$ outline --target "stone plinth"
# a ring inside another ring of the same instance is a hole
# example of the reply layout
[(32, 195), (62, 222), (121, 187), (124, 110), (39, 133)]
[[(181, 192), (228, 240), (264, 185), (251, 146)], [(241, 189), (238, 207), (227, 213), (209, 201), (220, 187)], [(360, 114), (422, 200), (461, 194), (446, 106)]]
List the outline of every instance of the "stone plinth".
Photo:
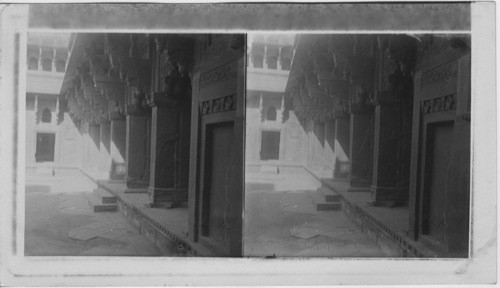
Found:
[(126, 118), (126, 177), (127, 188), (140, 188), (142, 187), (147, 188), (149, 183), (149, 153), (148, 140), (151, 128), (149, 125), (148, 115), (145, 113), (129, 113)]
[(111, 121), (111, 134), (110, 153), (112, 161), (110, 179), (120, 180), (124, 179), (125, 175), (125, 158), (126, 128), (126, 124), (125, 117), (113, 117)]

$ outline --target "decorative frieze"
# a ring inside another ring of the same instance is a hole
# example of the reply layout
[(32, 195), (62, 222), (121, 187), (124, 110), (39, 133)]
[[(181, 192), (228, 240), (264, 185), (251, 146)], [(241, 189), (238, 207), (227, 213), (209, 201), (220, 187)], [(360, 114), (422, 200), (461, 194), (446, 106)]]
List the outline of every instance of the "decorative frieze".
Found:
[(200, 108), (202, 116), (203, 115), (218, 113), (231, 111), (236, 109), (236, 105), (234, 95), (230, 95), (230, 96), (223, 97), (215, 99), (211, 99), (200, 103)]
[(444, 65), (443, 65), (436, 68), (423, 74), (421, 80), (421, 86), (424, 87), (441, 82), (445, 82), (456, 76), (456, 65), (453, 65), (453, 63), (449, 63)]
[(220, 82), (231, 80), (236, 78), (238, 74), (238, 73), (235, 68), (234, 65), (226, 65), (201, 75), (200, 80), (200, 89), (202, 89), (210, 87)]
[(453, 95), (449, 95), (437, 98), (429, 99), (422, 102), (422, 114), (428, 114), (432, 113), (439, 112), (454, 110), (456, 109), (456, 94), (451, 94)]

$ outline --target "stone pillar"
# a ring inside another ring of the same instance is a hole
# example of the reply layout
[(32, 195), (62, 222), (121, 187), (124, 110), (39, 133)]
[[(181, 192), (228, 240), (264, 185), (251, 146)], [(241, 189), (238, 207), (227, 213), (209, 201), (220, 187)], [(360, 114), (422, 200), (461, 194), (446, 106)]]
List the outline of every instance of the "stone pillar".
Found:
[(149, 144), (148, 139), (150, 136), (150, 128), (148, 118), (149, 115), (144, 112), (128, 112), (126, 118), (126, 173), (125, 177), (128, 188), (143, 188), (146, 193), (149, 181), (149, 163), (148, 158), (150, 158), (148, 144)]
[(110, 121), (106, 120), (101, 120), (100, 141), (100, 166), (101, 178), (107, 179), (111, 174), (111, 165), (112, 161), (110, 151), (111, 141), (111, 125)]
[(110, 149), (111, 161), (112, 159), (111, 168), (110, 179), (117, 180), (121, 180), (125, 178), (125, 154), (126, 132), (126, 124), (125, 117), (121, 115), (115, 115), (111, 117), (110, 131), (111, 133)]
[(371, 186), (372, 176), (372, 118), (373, 114), (369, 111), (357, 111), (351, 110), (350, 121), (350, 143), (349, 154), (350, 166), (349, 181), (351, 186), (350, 191), (369, 191)]
[(373, 179), (371, 189), (374, 199), (378, 203), (386, 203), (405, 202), (408, 197), (411, 137), (411, 111), (402, 112), (400, 107), (393, 103), (379, 103), (375, 109), (375, 115), (373, 157)]
[[(181, 168), (180, 163), (185, 161), (189, 164), (189, 159), (180, 159), (183, 150), (180, 146), (180, 140), (183, 133), (179, 130), (180, 126), (180, 116), (178, 104), (176, 100), (162, 93), (154, 93), (154, 100), (150, 102), (152, 107), (151, 122), (150, 178), (148, 192), (150, 199), (153, 203), (172, 203), (187, 202), (187, 183), (179, 183)], [(183, 146), (189, 147), (187, 143)]]

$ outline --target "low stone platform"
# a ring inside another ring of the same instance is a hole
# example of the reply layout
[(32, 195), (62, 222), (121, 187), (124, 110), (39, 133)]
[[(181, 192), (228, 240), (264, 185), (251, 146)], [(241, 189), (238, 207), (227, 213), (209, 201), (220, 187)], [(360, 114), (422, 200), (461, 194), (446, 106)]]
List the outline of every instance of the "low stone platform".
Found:
[(373, 206), (373, 200), (369, 191), (364, 191), (351, 192), (349, 183), (345, 181), (335, 181), (328, 179), (321, 179), (322, 183), (329, 187), (340, 195), (342, 209), (354, 223), (360, 227), (363, 231), (366, 234), (382, 248), (385, 253), (391, 257), (427, 257), (425, 258), (439, 257), (438, 253), (429, 249), (421, 243), (413, 240), (407, 235), (409, 214), (408, 207), (379, 207)]
[(149, 207), (150, 201), (147, 193), (131, 193), (127, 189), (125, 181), (120, 181), (112, 180), (108, 181), (104, 180), (97, 181), (99, 187), (106, 190), (117, 198), (118, 206), (118, 210), (135, 226), (140, 230), (140, 233), (144, 235), (157, 246), (160, 251), (170, 251), (172, 242), (176, 243), (179, 254), (174, 256), (215, 256), (211, 251), (188, 239), (188, 209), (184, 207), (173, 208), (169, 209), (161, 208), (153, 208)]

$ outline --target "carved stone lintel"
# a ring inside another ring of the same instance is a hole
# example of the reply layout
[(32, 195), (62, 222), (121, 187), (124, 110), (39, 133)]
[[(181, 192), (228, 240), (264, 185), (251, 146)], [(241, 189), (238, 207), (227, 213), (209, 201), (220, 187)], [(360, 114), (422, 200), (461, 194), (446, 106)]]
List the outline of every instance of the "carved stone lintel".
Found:
[(225, 97), (214, 99), (207, 100), (199, 104), (201, 113), (203, 115), (218, 113), (231, 111), (236, 109), (236, 106), (235, 99), (234, 95), (230, 95)]
[(431, 113), (448, 111), (457, 109), (456, 108), (456, 97), (454, 93), (453, 95), (449, 95), (441, 97), (429, 99), (422, 101), (422, 106), (421, 104), (422, 110), (422, 114), (427, 114)]

